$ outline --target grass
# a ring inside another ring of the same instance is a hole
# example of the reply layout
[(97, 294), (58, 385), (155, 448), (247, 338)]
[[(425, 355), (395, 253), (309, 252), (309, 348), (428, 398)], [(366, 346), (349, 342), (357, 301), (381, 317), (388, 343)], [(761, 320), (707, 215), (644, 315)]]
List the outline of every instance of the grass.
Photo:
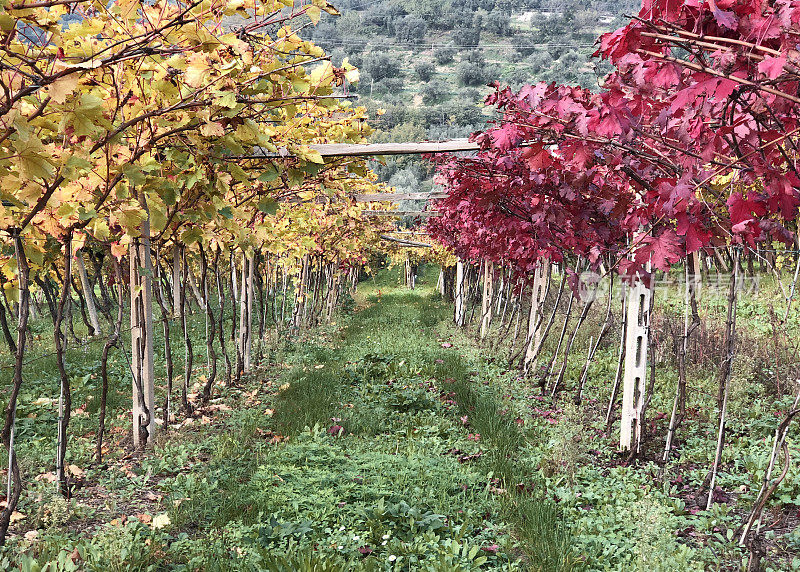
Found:
[[(358, 312), (337, 317), (338, 322), (300, 339), (284, 340), (271, 349), (269, 363), (241, 388), (221, 388), (216, 411), (201, 411), (195, 422), (159, 439), (156, 450), (138, 459), (111, 454), (104, 468), (87, 464), (92, 442), (89, 417), (76, 421), (72, 460), (86, 468), (85, 487), (68, 503), (51, 494), (36, 500), (43, 487), (33, 486), (19, 507), (26, 514), (0, 563), (32, 570), (49, 562), (62, 561), (55, 569), (71, 569), (67, 559), (86, 570), (471, 570), (568, 570), (583, 567), (571, 546), (571, 534), (554, 502), (546, 495), (536, 468), (522, 459), (529, 441), (538, 436), (518, 425), (502, 411), (494, 389), (479, 382), (482, 365), (472, 344), (456, 347), (442, 342), (451, 337), (449, 309), (433, 295), (433, 270), (420, 278), (420, 288), (412, 293), (396, 286), (397, 276), (387, 271), (361, 285)], [(32, 422), (25, 455), (45, 469), (52, 435)], [(88, 495), (105, 497), (102, 507), (90, 501)], [(123, 386), (117, 388), (120, 408), (125, 406)], [(22, 533), (34, 530), (36, 538), (22, 539)], [(43, 443), (39, 456), (29, 443)], [(170, 523), (155, 529), (154, 518)], [(517, 482), (538, 483), (518, 490)], [(88, 364), (87, 384), (94, 382)]]
[[(156, 450), (143, 456), (126, 456), (118, 446), (127, 433), (116, 433), (105, 466), (90, 463), (95, 419), (90, 398), (96, 391), (91, 349), (71, 359), (79, 403), (87, 402), (86, 413), (75, 417), (70, 459), (86, 472), (73, 500), (60, 499), (46, 482), (29, 479), (52, 466), (54, 407), (33, 405), (55, 378), (47, 368), (30, 372), (20, 421), (21, 455), (30, 484), (19, 510), (27, 516), (13, 526), (14, 538), (0, 558), (0, 565), (31, 567), (75, 555), (81, 569), (94, 570), (549, 570), (734, 570), (746, 555), (730, 538), (758, 488), (777, 411), (788, 406), (786, 395), (764, 392), (771, 382), (755, 376), (762, 342), (745, 344), (737, 357), (731, 403), (732, 430), (718, 482), (732, 498), (705, 511), (693, 496), (713, 454), (714, 319), (723, 309), (714, 295), (704, 301), (706, 355), (691, 357), (690, 417), (679, 433), (679, 451), (669, 464), (629, 463), (615, 453), (614, 434), (607, 435), (602, 421), (619, 340), (611, 334), (592, 363), (583, 404), (575, 406), (566, 396), (552, 401), (503, 364), (506, 349), (485, 347), (451, 324), (451, 310), (433, 291), (436, 269), (430, 268), (420, 277), (418, 290), (411, 292), (399, 286), (399, 273), (385, 270), (359, 286), (356, 311), (337, 315), (335, 322), (301, 338), (284, 338), (267, 350), (268, 358), (241, 388), (219, 388), (219, 397), (192, 422), (159, 437)], [(800, 538), (790, 521), (800, 503), (800, 475), (792, 468), (769, 506), (770, 522), (788, 518), (785, 530), (764, 537), (771, 551), (766, 570), (791, 569)], [(649, 413), (647, 455), (659, 450), (676, 375), (668, 355), (669, 339), (660, 334), (656, 392)], [(757, 341), (772, 332), (762, 321), (771, 297), (743, 299), (743, 334)], [(572, 392), (585, 358), (583, 349), (605, 309), (601, 302), (576, 341), (563, 387)], [(121, 376), (115, 382), (114, 428), (125, 432), (128, 382)], [(659, 326), (681, 317), (677, 296), (661, 295)], [(170, 520), (162, 529), (151, 526), (157, 516)], [(787, 331), (797, 328), (798, 317), (791, 315)], [(202, 333), (202, 320), (193, 327), (198, 339)], [(555, 348), (549, 340), (543, 358)], [(35, 540), (21, 536), (35, 530)]]

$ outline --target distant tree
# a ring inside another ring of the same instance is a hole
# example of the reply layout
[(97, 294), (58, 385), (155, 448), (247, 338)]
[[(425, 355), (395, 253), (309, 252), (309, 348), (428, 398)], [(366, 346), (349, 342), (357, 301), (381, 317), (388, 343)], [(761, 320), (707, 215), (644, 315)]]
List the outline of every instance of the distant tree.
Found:
[(513, 68), (503, 79), (513, 87), (517, 89), (523, 85), (532, 83), (537, 79), (529, 66), (519, 65)]
[(507, 13), (494, 9), (486, 18), (483, 25), (486, 31), (500, 36), (506, 36), (511, 35), (510, 17)]
[[(411, 123), (417, 119), (413, 114), (413, 109), (405, 105), (392, 104), (388, 105), (381, 104), (379, 107), (376, 103), (374, 107), (370, 106), (370, 117), (374, 117), (378, 107), (383, 108), (383, 114), (375, 117), (372, 122), (375, 127), (383, 131), (390, 131), (399, 125), (407, 123)], [(390, 139), (382, 140), (376, 142), (385, 142)]]
[(487, 83), (489, 79), (489, 74), (485, 67), (479, 64), (471, 63), (466, 61), (461, 63), (460, 63), (457, 69), (457, 77), (460, 84), (466, 86), (479, 86)]
[(354, 85), (349, 89), (363, 95), (369, 95), (371, 91), (374, 81), (370, 73), (364, 69), (360, 69), (360, 79), (358, 84)]
[(475, 124), (465, 125), (445, 124), (433, 125), (428, 128), (427, 135), (427, 139), (432, 141), (441, 140), (446, 140), (458, 138), (464, 138), (477, 131), (485, 130), (486, 126), (484, 121)]
[(360, 48), (358, 49), (353, 49), (347, 50), (348, 54), (349, 62), (356, 67), (361, 68), (363, 64), (364, 60), (364, 55)]
[(341, 48), (336, 48), (328, 52), (330, 56), (332, 64), (338, 67), (341, 67), (343, 59), (346, 57), (348, 57), (346, 52)]
[(346, 38), (356, 37), (362, 33), (361, 30), (363, 25), (360, 17), (358, 13), (353, 11), (348, 11), (336, 19), (336, 27), (341, 37)]
[(435, 72), (435, 67), (433, 63), (426, 61), (419, 61), (414, 67), (415, 72), (421, 81), (425, 82), (429, 82), (432, 78)]
[(427, 31), (427, 26), (424, 20), (416, 16), (405, 16), (396, 23), (395, 28), (395, 36), (399, 41), (409, 43), (417, 43), (423, 40)]
[(479, 49), (475, 49), (467, 53), (464, 59), (465, 61), (482, 66), (484, 66), (486, 62), (485, 57), (483, 50)]
[(333, 21), (325, 20), (320, 22), (313, 30), (312, 37), (315, 42), (322, 43), (328, 42), (337, 43), (341, 41), (341, 34), (336, 24)]
[(526, 62), (532, 75), (535, 75), (547, 69), (552, 65), (553, 61), (549, 53), (543, 50), (539, 50), (531, 54), (526, 60)]
[(537, 28), (538, 32), (536, 36), (538, 42), (540, 43), (558, 39), (563, 41), (564, 37), (569, 35), (569, 29), (565, 27), (565, 23), (563, 19), (557, 16), (549, 16), (537, 22)]
[(421, 91), (423, 102), (427, 105), (438, 103), (448, 94), (448, 88), (441, 80), (434, 80), (423, 87)]
[(407, 168), (394, 172), (388, 182), (390, 186), (395, 187), (398, 191), (405, 192), (413, 192), (417, 191), (420, 185), (420, 181), (419, 174), (412, 169)]
[(480, 41), (480, 34), (481, 32), (479, 28), (469, 27), (471, 28), (459, 28), (454, 31), (453, 38), (455, 44), (462, 47), (471, 46), (477, 46)]
[(462, 96), (451, 100), (441, 106), (443, 111), (449, 118), (451, 124), (456, 125), (472, 125), (484, 123), (486, 119), (483, 115), (482, 111), (484, 107), (479, 98), (469, 99)]
[(511, 42), (517, 52), (525, 57), (529, 56), (535, 52), (536, 48), (535, 46), (537, 42), (533, 34), (527, 32), (523, 33), (518, 33), (513, 35)]
[(366, 70), (375, 81), (379, 81), (383, 79), (397, 77), (400, 73), (400, 62), (397, 57), (381, 52), (376, 52), (368, 56), (362, 65), (363, 69)]
[(392, 3), (384, 3), (372, 6), (361, 15), (361, 21), (364, 26), (377, 30), (386, 35), (393, 34), (394, 24), (401, 18), (407, 14), (400, 4)]
[(434, 50), (434, 58), (438, 64), (444, 64), (451, 63), (454, 59), (457, 49), (453, 46), (443, 46)]
[(391, 78), (385, 78), (375, 84), (375, 89), (386, 93), (392, 94), (400, 92), (404, 88), (405, 84), (404, 80), (399, 78), (393, 77)]
[(480, 105), (483, 100), (480, 90), (474, 87), (470, 87), (461, 89), (458, 95), (463, 100), (467, 102), (472, 102), (468, 105)]

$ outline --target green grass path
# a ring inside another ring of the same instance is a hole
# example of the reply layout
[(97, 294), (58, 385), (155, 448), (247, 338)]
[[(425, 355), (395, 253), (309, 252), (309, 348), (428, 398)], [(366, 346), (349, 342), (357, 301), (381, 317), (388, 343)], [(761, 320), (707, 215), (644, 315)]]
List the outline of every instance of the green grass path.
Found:
[[(132, 518), (124, 527), (105, 527), (78, 544), (87, 569), (120, 570), (567, 570), (577, 568), (569, 534), (552, 502), (542, 499), (538, 468), (525, 465), (519, 455), (527, 440), (537, 438), (500, 410), (497, 388), (484, 384), (477, 350), (450, 326), (450, 309), (433, 295), (436, 275), (430, 270), (413, 293), (397, 286), (397, 276), (387, 271), (360, 286), (357, 310), (303, 341), (284, 340), (248, 387), (225, 396), (232, 409), (220, 421), (164, 441), (156, 454), (143, 460), (138, 472), (152, 474), (170, 524), (156, 531)], [(125, 561), (113, 562), (115, 545), (126, 545)], [(66, 548), (54, 544), (50, 558)], [(40, 545), (39, 562), (49, 554)]]

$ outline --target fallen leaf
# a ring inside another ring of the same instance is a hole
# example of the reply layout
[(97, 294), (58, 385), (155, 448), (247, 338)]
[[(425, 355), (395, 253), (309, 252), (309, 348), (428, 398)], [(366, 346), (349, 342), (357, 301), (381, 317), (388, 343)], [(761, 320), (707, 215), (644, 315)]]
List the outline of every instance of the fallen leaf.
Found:
[(86, 473), (80, 468), (77, 465), (71, 464), (67, 466), (67, 471), (71, 474), (76, 477), (83, 477)]
[(153, 518), (152, 523), (152, 529), (160, 529), (168, 526), (171, 522), (167, 514), (163, 513)]

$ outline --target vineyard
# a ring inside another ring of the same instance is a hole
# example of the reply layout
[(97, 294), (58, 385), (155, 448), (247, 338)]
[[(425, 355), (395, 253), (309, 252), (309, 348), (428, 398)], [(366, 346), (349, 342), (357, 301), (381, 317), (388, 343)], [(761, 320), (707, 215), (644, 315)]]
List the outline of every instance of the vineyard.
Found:
[[(485, 121), (468, 139), (390, 142), (370, 125), (387, 111), (358, 104), (365, 92), (358, 68), (307, 38), (340, 36), (332, 18), (347, 20), (329, 1), (22, 0), (0, 3), (0, 352), (2, 424), (0, 462), (0, 563), (3, 569), (40, 572), (91, 570), (800, 570), (800, 475), (798, 471), (800, 215), (800, 5), (790, 0), (644, 0), (638, 13), (596, 41), (594, 57), (607, 73), (596, 88), (529, 79), (515, 89), (493, 80), (478, 116)], [(406, 42), (424, 43), (427, 17), (443, 30), (449, 25), (416, 1), (395, 0), (382, 21)], [(509, 18), (501, 1), (479, 2), (468, 30), (508, 33)], [(434, 177), (423, 189), (393, 186), (387, 174), (404, 164)], [(462, 21), (451, 32), (459, 46), (472, 46)], [(375, 76), (395, 62), (370, 61), (370, 99)], [(458, 67), (466, 75), (481, 60), (472, 53)]]

